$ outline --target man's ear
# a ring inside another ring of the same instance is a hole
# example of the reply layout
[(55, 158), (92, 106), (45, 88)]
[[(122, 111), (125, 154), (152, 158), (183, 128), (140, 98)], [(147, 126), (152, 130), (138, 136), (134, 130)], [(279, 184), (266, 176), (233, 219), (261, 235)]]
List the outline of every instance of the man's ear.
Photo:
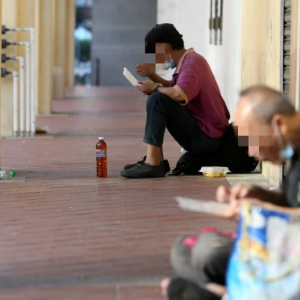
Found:
[(281, 114), (275, 114), (272, 119), (272, 123), (277, 125), (282, 135), (286, 135), (288, 131), (288, 121), (289, 121), (287, 117)]
[(283, 124), (284, 122), (285, 124), (284, 116), (280, 114), (275, 114), (272, 119), (272, 123), (275, 124), (277, 124), (279, 126)]

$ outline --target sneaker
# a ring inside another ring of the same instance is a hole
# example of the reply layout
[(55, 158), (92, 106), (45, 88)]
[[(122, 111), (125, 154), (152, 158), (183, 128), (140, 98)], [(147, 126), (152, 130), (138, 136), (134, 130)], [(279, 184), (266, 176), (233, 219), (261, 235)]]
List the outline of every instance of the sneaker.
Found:
[(129, 178), (149, 178), (164, 177), (167, 173), (164, 165), (162, 164), (158, 166), (152, 166), (144, 162), (142, 162), (135, 165), (135, 166), (130, 169), (125, 169), (121, 172), (121, 176)]
[[(143, 159), (142, 157), (142, 160), (137, 162), (138, 163), (133, 164), (129, 164), (124, 166), (124, 170), (127, 170), (132, 168), (138, 164), (143, 163), (145, 162), (147, 157), (145, 155)], [(166, 172), (167, 173), (169, 173), (171, 169), (170, 170), (170, 166), (168, 160), (165, 160), (160, 163), (163, 165), (164, 165)]]
[(146, 160), (147, 156), (144, 156), (141, 161), (136, 162), (138, 163), (132, 164), (128, 164), (124, 166), (124, 170), (130, 169), (134, 167), (136, 165), (140, 163), (144, 163)]

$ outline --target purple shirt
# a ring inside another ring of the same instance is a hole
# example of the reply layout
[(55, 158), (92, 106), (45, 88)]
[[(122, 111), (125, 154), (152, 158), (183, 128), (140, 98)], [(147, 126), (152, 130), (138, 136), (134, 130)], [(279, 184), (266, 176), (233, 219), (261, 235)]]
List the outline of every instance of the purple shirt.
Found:
[(214, 138), (221, 137), (229, 124), (230, 114), (226, 105), (221, 95), (219, 87), (208, 63), (205, 58), (198, 54), (192, 49), (188, 49), (184, 54), (180, 60), (174, 74), (170, 85), (175, 88), (181, 95), (185, 101), (185, 108), (191, 112), (191, 113), (198, 122), (201, 130), (209, 136)]

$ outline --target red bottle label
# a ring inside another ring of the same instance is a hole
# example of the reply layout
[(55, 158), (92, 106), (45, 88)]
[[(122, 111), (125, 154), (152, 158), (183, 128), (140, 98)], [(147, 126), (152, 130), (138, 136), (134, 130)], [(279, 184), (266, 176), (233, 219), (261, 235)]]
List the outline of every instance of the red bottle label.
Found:
[(106, 150), (100, 149), (96, 149), (96, 156), (97, 160), (99, 158), (106, 158)]

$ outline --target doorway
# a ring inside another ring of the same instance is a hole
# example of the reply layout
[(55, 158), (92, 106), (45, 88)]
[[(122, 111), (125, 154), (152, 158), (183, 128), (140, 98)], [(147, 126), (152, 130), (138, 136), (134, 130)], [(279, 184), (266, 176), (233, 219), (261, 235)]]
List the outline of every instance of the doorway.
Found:
[(92, 83), (92, 70), (91, 49), (93, 34), (92, 11), (93, 4), (93, 0), (76, 0), (76, 26), (74, 34), (75, 42), (75, 80), (75, 85), (81, 85), (90, 86)]

